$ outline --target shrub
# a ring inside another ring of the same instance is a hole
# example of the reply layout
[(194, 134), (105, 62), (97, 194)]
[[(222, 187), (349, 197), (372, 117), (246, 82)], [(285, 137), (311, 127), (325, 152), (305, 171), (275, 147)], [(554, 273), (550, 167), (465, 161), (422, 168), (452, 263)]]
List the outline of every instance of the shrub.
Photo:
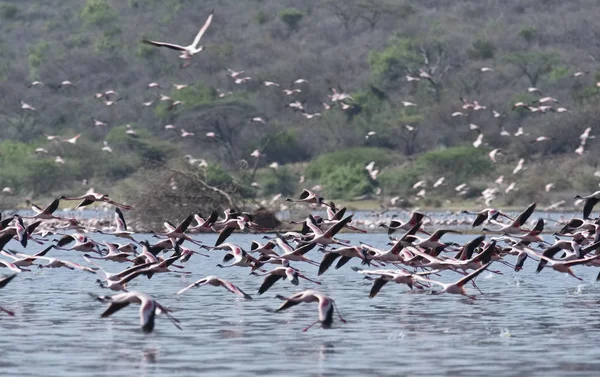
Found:
[(123, 151), (127, 154), (131, 154), (141, 159), (142, 163), (149, 163), (164, 162), (170, 158), (175, 153), (175, 149), (171, 143), (157, 139), (151, 136), (147, 130), (138, 128), (136, 137), (126, 134), (127, 126), (119, 126), (112, 129), (107, 136), (106, 139), (114, 149), (119, 149)]
[(406, 38), (398, 38), (393, 40), (390, 46), (380, 52), (376, 51), (370, 51), (368, 61), (371, 68), (373, 79), (377, 82), (385, 82), (403, 79), (406, 74), (415, 70), (421, 66), (422, 62), (422, 56), (417, 49), (413, 41)]
[(0, 2), (0, 18), (6, 20), (11, 20), (17, 18), (19, 14), (19, 10), (17, 6), (10, 4), (2, 2), (1, 4)]
[(275, 134), (270, 133), (263, 137), (259, 144), (261, 145), (265, 145), (264, 152), (267, 156), (277, 156), (277, 162), (282, 164), (301, 161), (305, 161), (309, 156), (306, 146), (301, 143), (298, 139), (296, 130), (292, 129), (287, 129)]
[(477, 59), (481, 60), (488, 59), (494, 59), (495, 48), (496, 49), (494, 44), (487, 40), (479, 39), (474, 42), (469, 50), (468, 49), (468, 54), (471, 59)]
[(416, 166), (426, 174), (438, 177), (445, 176), (447, 181), (459, 183), (466, 181), (475, 177), (487, 174), (493, 169), (493, 165), (486, 154), (486, 150), (479, 148), (475, 148), (468, 146), (462, 147), (455, 147), (428, 152), (420, 156), (416, 161)]
[(536, 39), (537, 35), (537, 29), (534, 27), (529, 27), (519, 30), (518, 35), (520, 37), (528, 43), (532, 42)]
[(412, 167), (403, 166), (405, 167), (392, 167), (384, 170), (379, 174), (378, 179), (379, 184), (387, 195), (406, 195), (412, 192), (412, 186), (419, 180), (420, 176), (419, 171)]
[[(198, 83), (199, 84), (192, 85), (180, 90), (173, 89), (169, 95), (174, 101), (181, 101), (184, 103), (177, 108), (184, 106), (188, 108), (213, 103), (217, 97), (217, 94), (215, 88)], [(169, 110), (171, 103), (170, 101), (161, 101), (154, 110), (156, 116), (162, 119), (166, 119), (174, 110)]]
[(298, 25), (304, 16), (304, 13), (294, 8), (289, 8), (280, 12), (279, 16), (282, 21), (286, 24), (289, 30), (297, 30)]
[(270, 18), (268, 14), (262, 11), (260, 11), (255, 15), (254, 19), (257, 24), (262, 25), (266, 23), (270, 20)]
[(284, 196), (293, 196), (297, 190), (298, 177), (287, 167), (281, 167), (277, 170), (269, 168), (260, 171), (258, 175), (257, 180), (261, 187), (263, 195), (275, 195), (280, 193)]
[(341, 166), (355, 166), (360, 165), (362, 169), (372, 161), (375, 161), (376, 168), (380, 169), (384, 167), (392, 164), (398, 160), (399, 156), (390, 150), (378, 148), (360, 147), (362, 148), (350, 148), (324, 154), (311, 162), (305, 171), (306, 176), (311, 179), (319, 179), (331, 173)]
[(65, 169), (61, 169), (51, 158), (38, 158), (33, 152), (34, 146), (18, 142), (6, 140), (0, 143), (0, 182), (2, 182), (2, 187), (8, 186), (13, 188), (18, 191), (24, 190), (28, 190), (32, 196), (58, 189), (64, 186), (65, 182), (63, 175)]
[(44, 60), (44, 57), (50, 49), (50, 45), (46, 41), (42, 41), (34, 44), (30, 49), (28, 60), (30, 67), (34, 68), (38, 68)]
[(219, 165), (214, 164), (210, 164), (206, 169), (206, 181), (209, 185), (220, 188), (225, 188), (231, 186), (234, 182), (234, 178)]
[(334, 199), (352, 199), (359, 196), (372, 193), (374, 187), (370, 180), (367, 172), (362, 165), (355, 165), (351, 166), (345, 165), (335, 167), (333, 171), (332, 171), (321, 179), (321, 182), (325, 189), (326, 195)]
[(85, 24), (90, 25), (94, 25), (98, 26), (107, 24), (116, 21), (118, 17), (117, 14), (111, 7), (107, 0), (88, 0), (83, 9), (80, 16)]

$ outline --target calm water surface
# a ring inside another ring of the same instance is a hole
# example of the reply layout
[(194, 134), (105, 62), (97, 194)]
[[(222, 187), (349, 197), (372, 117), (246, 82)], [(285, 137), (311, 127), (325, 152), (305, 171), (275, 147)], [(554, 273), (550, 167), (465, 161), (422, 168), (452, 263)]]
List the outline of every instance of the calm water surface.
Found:
[[(452, 295), (435, 296), (410, 291), (407, 287), (389, 283), (374, 300), (367, 298), (371, 284), (349, 268), (353, 261), (339, 270), (331, 268), (321, 279), (322, 287), (302, 280), (299, 288), (280, 280), (266, 294), (251, 301), (241, 300), (221, 288), (203, 287), (191, 290), (179, 297), (173, 293), (205, 275), (214, 274), (230, 280), (252, 295), (258, 288), (263, 278), (248, 275), (248, 269), (237, 268), (221, 269), (215, 267), (225, 252), (218, 251), (210, 258), (195, 255), (185, 266), (192, 275), (158, 274), (151, 279), (139, 278), (130, 283), (130, 289), (145, 291), (173, 309), (183, 326), (183, 331), (178, 330), (163, 316), (158, 317), (155, 333), (143, 334), (139, 328), (138, 307), (128, 307), (107, 319), (98, 318), (104, 307), (87, 294), (112, 294), (95, 286), (93, 274), (63, 269), (32, 270), (21, 274), (0, 292), (0, 304), (16, 312), (16, 317), (0, 316), (0, 368), (3, 376), (161, 376), (184, 375), (241, 376), (245, 375), (296, 376), (484, 376), (598, 376), (600, 369), (600, 285), (595, 283), (596, 269), (577, 266), (576, 271), (583, 281), (549, 270), (534, 274), (535, 263), (528, 263), (518, 275), (499, 263), (491, 266), (502, 271), (502, 276), (486, 272), (477, 279), (484, 296), (469, 286), (469, 292), (479, 295), (475, 301)], [(317, 317), (316, 304), (300, 305), (282, 313), (269, 313), (281, 303), (274, 294), (288, 295), (305, 288), (316, 288), (332, 296), (348, 323), (344, 325), (336, 320), (332, 329), (313, 328), (307, 332), (300, 331)], [(385, 235), (345, 235), (341, 238), (383, 247), (387, 241)], [(80, 252), (52, 250), (50, 255), (82, 263)], [(259, 235), (233, 235), (231, 241), (247, 247)], [(316, 277), (316, 266), (295, 265), (310, 277)], [(126, 265), (108, 262), (102, 264), (111, 272), (121, 271)], [(208, 243), (214, 242), (216, 235), (194, 236)], [(451, 282), (458, 276), (449, 272), (440, 279)], [(463, 242), (473, 237), (459, 236), (445, 240)], [(29, 253), (41, 250), (40, 246), (30, 246)], [(308, 256), (319, 260), (318, 250)]]

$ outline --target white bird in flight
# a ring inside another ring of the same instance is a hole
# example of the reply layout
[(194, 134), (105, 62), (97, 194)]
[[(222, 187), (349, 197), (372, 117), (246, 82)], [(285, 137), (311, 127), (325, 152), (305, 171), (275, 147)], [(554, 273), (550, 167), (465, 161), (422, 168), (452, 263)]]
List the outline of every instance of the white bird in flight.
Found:
[(200, 41), (202, 37), (210, 25), (212, 21), (214, 10), (212, 10), (205, 23), (200, 30), (191, 44), (187, 46), (183, 46), (171, 43), (162, 42), (149, 40), (144, 40), (141, 42), (159, 47), (164, 47), (175, 50), (181, 51), (182, 55), (179, 57), (185, 59), (190, 59), (191, 57), (204, 50), (204, 46), (199, 46)]

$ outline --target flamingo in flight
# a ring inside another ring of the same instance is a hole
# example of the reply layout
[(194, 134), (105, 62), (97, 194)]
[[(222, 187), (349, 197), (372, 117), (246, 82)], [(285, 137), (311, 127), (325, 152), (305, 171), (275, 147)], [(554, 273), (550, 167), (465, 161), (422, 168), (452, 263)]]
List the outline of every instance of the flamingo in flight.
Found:
[(318, 302), (318, 308), (319, 318), (307, 327), (301, 330), (305, 332), (316, 324), (321, 323), (322, 327), (326, 329), (331, 327), (333, 320), (333, 314), (334, 310), (337, 311), (340, 321), (346, 323), (346, 319), (343, 319), (333, 299), (320, 292), (311, 289), (299, 292), (289, 297), (277, 295), (276, 298), (286, 301), (274, 312), (279, 312), (301, 303), (309, 303)]
[(81, 200), (81, 202), (74, 208), (78, 208), (82, 207), (87, 206), (95, 202), (105, 202), (113, 205), (119, 208), (126, 210), (131, 210), (132, 206), (116, 202), (111, 200), (107, 194), (102, 194), (96, 193), (92, 191), (88, 191), (87, 193), (81, 196), (75, 197), (61, 196), (57, 199), (64, 200)]
[(328, 205), (328, 204), (324, 202), (324, 198), (312, 191), (304, 188), (299, 197), (300, 198), (296, 200), (289, 198), (286, 199), (287, 202), (302, 203), (306, 203), (329, 206)]
[[(529, 218), (533, 213), (536, 207), (536, 203), (533, 203), (523, 211), (519, 215), (511, 224), (505, 225), (498, 223), (502, 227), (499, 229), (493, 230), (485, 228), (481, 229), (485, 232), (490, 232), (506, 234), (514, 234), (521, 233), (523, 230), (520, 228), (526, 223)], [(491, 220), (492, 222), (495, 220)]]
[(91, 295), (98, 301), (109, 304), (108, 308), (101, 314), (101, 318), (106, 318), (131, 304), (140, 304), (140, 309), (139, 314), (141, 327), (143, 332), (148, 333), (152, 332), (155, 326), (155, 320), (156, 314), (164, 313), (167, 317), (177, 328), (181, 330), (178, 320), (170, 315), (171, 310), (163, 306), (147, 294), (136, 291), (129, 291), (131, 292), (122, 293), (111, 296), (99, 296)]
[(206, 31), (212, 22), (214, 10), (213, 9), (204, 24), (199, 31), (191, 45), (183, 46), (171, 43), (162, 42), (149, 40), (144, 40), (141, 42), (152, 45), (159, 47), (164, 47), (182, 52), (180, 58), (188, 60), (192, 58), (191, 57), (204, 50), (204, 46), (199, 46), (200, 41)]
[(580, 199), (585, 200), (584, 204), (583, 215), (584, 220), (589, 218), (590, 215), (594, 207), (600, 200), (600, 191), (598, 191), (586, 196), (577, 195), (573, 198), (575, 199)]
[(179, 295), (183, 293), (192, 288), (201, 286), (206, 285), (210, 285), (218, 287), (220, 286), (237, 295), (245, 299), (251, 300), (253, 298), (244, 292), (238, 287), (230, 282), (224, 279), (219, 278), (216, 276), (208, 276), (197, 281), (178, 291), (176, 294)]
[(299, 278), (302, 278), (316, 284), (321, 285), (321, 283), (317, 281), (311, 279), (302, 274), (299, 270), (289, 266), (283, 266), (281, 267), (277, 267), (272, 270), (262, 274), (253, 273), (254, 275), (261, 276), (266, 276), (258, 291), (258, 295), (262, 295), (264, 293), (278, 281), (281, 279), (286, 279), (290, 281), (290, 283), (296, 286), (299, 284)]
[(444, 293), (455, 294), (460, 294), (465, 296), (471, 299), (475, 299), (475, 296), (469, 295), (465, 292), (464, 285), (475, 278), (489, 267), (492, 262), (490, 261), (468, 275), (464, 277), (453, 283), (444, 283), (419, 276), (420, 275), (413, 275), (416, 279), (421, 281), (438, 285), (442, 287), (442, 291), (432, 291), (432, 294), (440, 294)]

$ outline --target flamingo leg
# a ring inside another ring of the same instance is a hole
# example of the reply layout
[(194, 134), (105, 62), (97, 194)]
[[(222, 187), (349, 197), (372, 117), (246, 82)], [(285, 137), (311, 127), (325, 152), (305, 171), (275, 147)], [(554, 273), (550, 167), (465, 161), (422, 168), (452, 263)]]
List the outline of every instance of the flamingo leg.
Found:
[(572, 271), (572, 270), (569, 269), (568, 272), (568, 274), (581, 281), (583, 281), (583, 279), (575, 275)]
[[(472, 281), (472, 285), (483, 295), (484, 294), (476, 284), (475, 281)], [(467, 297), (469, 297), (468, 294)]]
[(4, 312), (10, 316), (15, 316), (15, 313), (6, 309), (2, 307), (0, 307), (0, 311)]
[(341, 322), (346, 323), (348, 322), (342, 317), (340, 312), (336, 305), (335, 301), (332, 300), (332, 302), (336, 312), (337, 312), (339, 318)]
[(316, 321), (312, 323), (307, 327), (302, 330), (304, 332), (308, 331), (309, 329), (321, 321), (317, 320)]
[(321, 285), (321, 282), (316, 281), (309, 278), (301, 274), (298, 275), (298, 276), (304, 279), (319, 285)]

